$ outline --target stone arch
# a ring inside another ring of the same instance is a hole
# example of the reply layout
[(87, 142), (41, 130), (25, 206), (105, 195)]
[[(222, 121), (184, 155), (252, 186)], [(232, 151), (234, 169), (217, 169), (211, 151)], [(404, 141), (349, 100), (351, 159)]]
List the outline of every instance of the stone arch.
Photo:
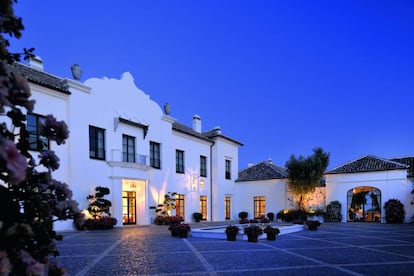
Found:
[(381, 190), (375, 187), (371, 186), (358, 186), (351, 189), (347, 191), (347, 221), (350, 222), (358, 221), (367, 222), (381, 222)]

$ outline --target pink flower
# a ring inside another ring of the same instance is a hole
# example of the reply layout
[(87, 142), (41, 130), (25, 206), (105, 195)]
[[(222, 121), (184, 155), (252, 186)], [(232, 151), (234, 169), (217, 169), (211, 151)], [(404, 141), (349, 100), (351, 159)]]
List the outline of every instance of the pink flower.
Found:
[(69, 136), (69, 131), (67, 126), (65, 122), (63, 121), (57, 121), (55, 117), (52, 115), (47, 115), (45, 121), (40, 123), (40, 127), (39, 125), (41, 135), (43, 135), (52, 140), (55, 140), (58, 145), (66, 143), (65, 142), (65, 141)]
[(10, 175), (11, 181), (17, 184), (24, 180), (26, 176), (26, 169), (28, 165), (26, 158), (18, 152), (15, 144), (11, 141), (0, 137), (0, 164), (5, 163), (5, 168)]
[(45, 265), (37, 261), (27, 252), (23, 250), (21, 252), (21, 260), (24, 265), (25, 265), (26, 269), (26, 275), (36, 275), (43, 276), (45, 272)]
[(4, 251), (0, 251), (0, 275), (9, 275), (9, 274), (11, 270), (11, 264), (7, 254), (8, 253)]

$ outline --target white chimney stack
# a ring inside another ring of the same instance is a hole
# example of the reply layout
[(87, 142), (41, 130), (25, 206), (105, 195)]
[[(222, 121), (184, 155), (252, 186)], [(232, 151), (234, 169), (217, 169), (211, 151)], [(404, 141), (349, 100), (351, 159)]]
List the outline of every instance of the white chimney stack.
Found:
[(30, 67), (37, 70), (42, 71), (44, 70), (44, 63), (42, 59), (39, 56), (29, 57), (29, 67)]
[(193, 118), (193, 130), (199, 133), (201, 133), (202, 129), (202, 124), (201, 119), (199, 115), (194, 115)]

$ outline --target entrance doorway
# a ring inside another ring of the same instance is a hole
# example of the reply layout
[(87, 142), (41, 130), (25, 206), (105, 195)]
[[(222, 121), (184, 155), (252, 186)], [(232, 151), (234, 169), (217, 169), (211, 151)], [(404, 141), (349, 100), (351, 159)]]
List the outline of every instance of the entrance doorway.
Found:
[(123, 217), (122, 215), (123, 220), (123, 224), (127, 225), (128, 224), (136, 224), (136, 195), (135, 191), (123, 191), (122, 205)]
[(347, 217), (347, 221), (380, 222), (381, 218), (381, 191), (375, 187), (367, 186), (360, 186), (352, 189), (347, 192), (347, 208), (348, 212)]

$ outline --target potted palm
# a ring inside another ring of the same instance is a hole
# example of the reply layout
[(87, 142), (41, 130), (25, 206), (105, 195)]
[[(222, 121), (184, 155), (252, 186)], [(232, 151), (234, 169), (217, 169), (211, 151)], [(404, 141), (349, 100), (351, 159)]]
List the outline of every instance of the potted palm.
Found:
[(244, 229), (244, 233), (247, 234), (248, 240), (248, 242), (257, 242), (258, 240), (258, 236), (262, 234), (263, 234), (263, 230), (261, 226), (256, 225), (252, 225), (245, 228)]
[(281, 232), (280, 231), (278, 228), (275, 228), (273, 227), (269, 225), (264, 228), (263, 232), (266, 233), (267, 237), (267, 240), (276, 240), (277, 235)]
[(232, 225), (228, 225), (230, 226), (227, 226), (225, 231), (227, 238), (228, 241), (236, 241), (236, 238), (240, 228), (238, 226)]

